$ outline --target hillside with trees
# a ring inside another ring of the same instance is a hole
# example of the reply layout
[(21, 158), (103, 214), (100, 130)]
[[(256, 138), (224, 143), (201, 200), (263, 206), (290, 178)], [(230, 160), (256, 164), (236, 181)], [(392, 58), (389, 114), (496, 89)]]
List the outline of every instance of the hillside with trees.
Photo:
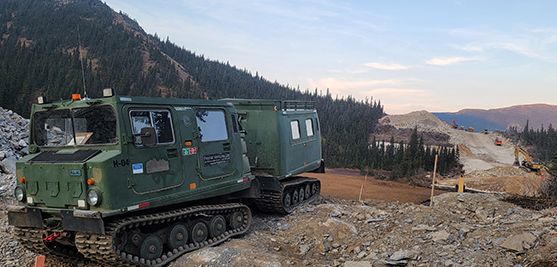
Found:
[(114, 88), (117, 94), (122, 95), (209, 99), (232, 98), (251, 98), (305, 100), (315, 101), (320, 117), (323, 140), (323, 152), (327, 166), (356, 168), (366, 165), (363, 158), (353, 152), (367, 149), (369, 135), (377, 121), (384, 114), (380, 101), (370, 98), (365, 101), (359, 101), (349, 96), (345, 98), (334, 98), (328, 93), (318, 94), (318, 88), (301, 90), (266, 80), (257, 73), (238, 69), (230, 64), (211, 60), (173, 44), (169, 39), (160, 40), (158, 36), (145, 33), (136, 22), (123, 13), (117, 13), (98, 0), (69, 1), (49, 0), (2, 0), (0, 4), (0, 30), (2, 34), (0, 45), (0, 107), (13, 110), (25, 117), (29, 116), (30, 108), (37, 96), (44, 95), (51, 99), (68, 99), (72, 93), (87, 93), (88, 97), (100, 97), (103, 88)]
[(552, 124), (549, 124), (546, 130), (542, 124), (540, 128), (534, 128), (529, 125), (531, 123), (527, 120), (522, 130), (522, 131), (517, 127), (510, 127), (506, 133), (507, 136), (515, 141), (521, 148), (526, 149), (536, 160), (543, 162), (548, 162), (557, 156), (557, 130), (553, 128)]

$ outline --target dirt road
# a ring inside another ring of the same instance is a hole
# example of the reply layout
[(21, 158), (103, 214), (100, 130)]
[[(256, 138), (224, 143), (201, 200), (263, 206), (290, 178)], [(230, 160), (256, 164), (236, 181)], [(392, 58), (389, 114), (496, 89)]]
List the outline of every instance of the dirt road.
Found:
[[(465, 173), (467, 173), (478, 170), (486, 170), (500, 166), (512, 166), (514, 159), (514, 145), (511, 144), (510, 141), (494, 133), (485, 134), (477, 132), (469, 132), (461, 130), (451, 129), (450, 128), (449, 133), (451, 137), (450, 142), (455, 145), (459, 145), (460, 157), (460, 161), (464, 166)], [(495, 140), (498, 136), (502, 142), (502, 146), (495, 146)]]
[[(363, 183), (365, 186), (362, 192), (362, 200), (368, 199), (381, 200), (388, 202), (395, 202), (420, 204), (424, 201), (429, 199), (431, 195), (431, 189), (427, 188), (417, 187), (406, 184), (390, 181), (377, 180), (370, 178), (364, 183), (365, 176), (359, 174), (358, 170), (334, 169), (327, 169), (325, 174), (313, 173), (304, 174), (305, 176), (317, 178), (321, 181), (322, 186), (321, 195), (329, 195), (339, 199), (347, 199), (358, 200), (360, 197), (360, 191)], [(435, 190), (434, 195), (438, 195), (446, 191)]]

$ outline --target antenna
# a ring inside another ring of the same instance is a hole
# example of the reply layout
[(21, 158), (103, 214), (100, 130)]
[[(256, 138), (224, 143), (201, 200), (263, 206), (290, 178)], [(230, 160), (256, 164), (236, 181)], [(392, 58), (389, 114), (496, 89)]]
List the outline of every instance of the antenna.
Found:
[(78, 40), (79, 48), (78, 46), (80, 60), (81, 64), (81, 68), (83, 85), (84, 95), (84, 99), (88, 99), (87, 93), (86, 90), (85, 78), (84, 71), (83, 59), (81, 53), (81, 43), (80, 38), (79, 25), (77, 25)]

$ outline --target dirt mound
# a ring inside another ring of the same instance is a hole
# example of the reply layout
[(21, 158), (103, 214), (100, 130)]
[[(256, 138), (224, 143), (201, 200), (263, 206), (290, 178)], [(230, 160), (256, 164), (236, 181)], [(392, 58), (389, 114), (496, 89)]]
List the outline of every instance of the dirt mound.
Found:
[(437, 118), (436, 116), (424, 110), (420, 111), (417, 111), (402, 115), (388, 115), (384, 117), (379, 120), (379, 124), (386, 125), (391, 125), (397, 128), (408, 128), (412, 129), (416, 126), (419, 132), (435, 132), (444, 133), (448, 134), (450, 127)]
[(464, 176), (467, 177), (476, 177), (480, 178), (484, 177), (499, 177), (522, 176), (526, 176), (540, 179), (540, 175), (536, 173), (526, 171), (517, 167), (497, 167), (482, 171), (474, 171)]
[[(543, 178), (539, 173), (529, 172), (526, 171), (517, 167), (496, 167), (486, 170), (474, 171), (463, 176), (466, 188), (472, 188), (478, 190), (482, 190), (487, 192), (516, 194), (530, 196), (535, 196), (543, 182)], [(458, 184), (459, 177), (440, 179), (437, 184), (452, 187)]]

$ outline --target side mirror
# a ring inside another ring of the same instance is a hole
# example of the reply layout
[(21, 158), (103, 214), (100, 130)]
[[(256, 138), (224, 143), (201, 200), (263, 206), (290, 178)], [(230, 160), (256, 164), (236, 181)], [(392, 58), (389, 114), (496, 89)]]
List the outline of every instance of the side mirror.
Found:
[(156, 143), (156, 133), (154, 128), (152, 127), (143, 127), (145, 128), (141, 128), (141, 133), (140, 133), (142, 145), (147, 146), (154, 146)]

